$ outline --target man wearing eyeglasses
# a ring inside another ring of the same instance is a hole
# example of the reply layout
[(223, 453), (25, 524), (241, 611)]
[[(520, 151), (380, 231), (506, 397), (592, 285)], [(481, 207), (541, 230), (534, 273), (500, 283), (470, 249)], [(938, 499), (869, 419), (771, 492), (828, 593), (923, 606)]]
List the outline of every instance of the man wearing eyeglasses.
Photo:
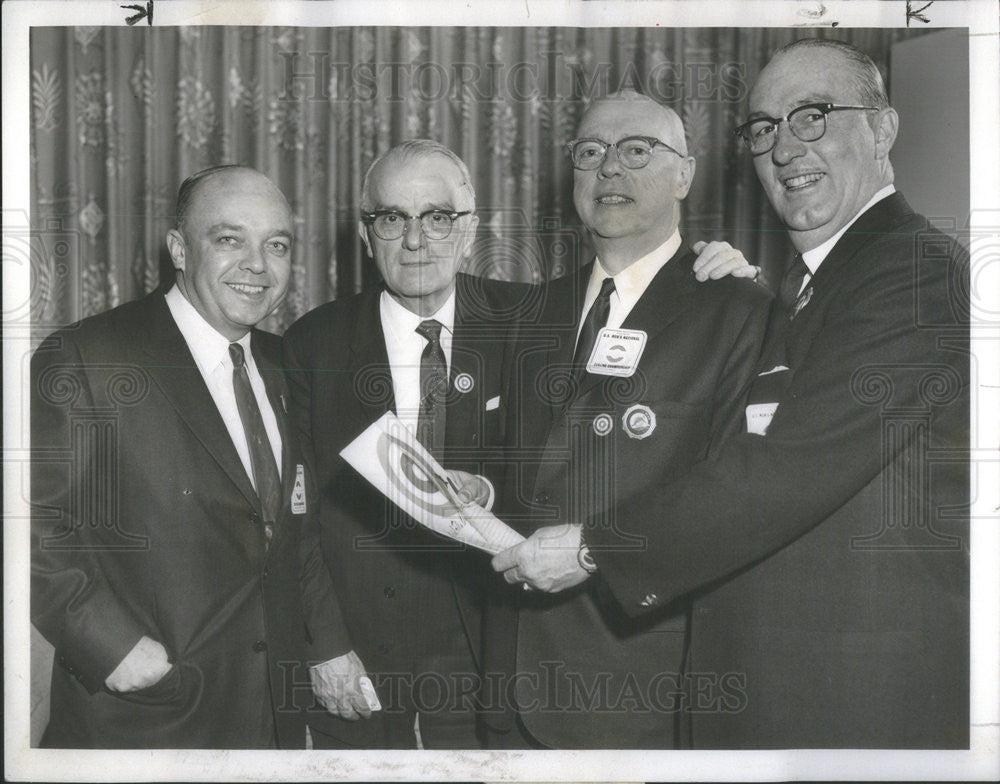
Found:
[[(418, 735), (424, 748), (449, 749), (478, 748), (473, 701), (477, 679), (482, 576), (490, 574), (487, 557), (429, 533), (403, 514), (339, 456), (339, 451), (390, 409), (446, 467), (484, 473), (489, 455), (497, 467), (504, 420), (503, 363), (518, 306), (531, 300), (534, 288), (465, 275), (477, 224), (475, 195), (467, 167), (453, 152), (431, 140), (413, 140), (393, 148), (374, 162), (363, 179), (359, 233), (383, 280), (383, 285), (321, 306), (294, 323), (285, 336), (285, 354), (292, 395), (292, 415), (314, 453), (321, 497), (319, 519), (323, 552), (341, 607), (339, 639), (345, 640), (343, 654), (312, 669), (330, 716), (315, 714), (309, 719), (315, 748), (416, 748)], [(360, 677), (369, 676), (383, 709), (373, 712), (361, 690)], [(480, 503), (489, 504), (492, 488), (484, 483)]]
[[(688, 602), (683, 599), (635, 622), (615, 606), (581, 537), (579, 521), (594, 515), (615, 539), (623, 521), (616, 508), (623, 499), (644, 494), (709, 454), (738, 412), (736, 403), (751, 374), (763, 335), (769, 299), (759, 286), (733, 277), (702, 283), (695, 280), (695, 254), (685, 245), (679, 230), (680, 210), (695, 175), (695, 160), (688, 155), (682, 122), (673, 111), (631, 91), (594, 102), (569, 145), (574, 174), (574, 203), (596, 249), (596, 261), (547, 286), (545, 308), (537, 322), (522, 324), (511, 417), (507, 429), (510, 468), (501, 517), (531, 536), (525, 543), (497, 556), (493, 563), (516, 588), (488, 609), (486, 674), (501, 685), (483, 700), (491, 747), (674, 748), (681, 745)], [(565, 572), (535, 576), (532, 565), (556, 551), (572, 564)], [(644, 544), (633, 536), (618, 536), (615, 545), (636, 554)]]
[[(760, 180), (798, 252), (781, 285), (756, 377), (748, 391), (743, 432), (684, 475), (664, 471), (662, 486), (619, 506), (619, 531), (609, 530), (592, 517), (580, 519), (598, 576), (631, 624), (686, 596), (697, 596), (691, 634), (691, 669), (739, 686), (733, 703), (709, 703), (693, 717), (693, 744), (699, 748), (738, 747), (969, 748), (968, 402), (969, 369), (968, 256), (956, 242), (928, 226), (894, 189), (890, 154), (898, 124), (877, 68), (863, 52), (837, 41), (804, 40), (778, 51), (750, 92), (748, 121), (739, 127)], [(560, 590), (588, 579), (569, 554), (548, 550), (549, 559), (518, 560), (516, 574), (534, 588)], [(619, 546), (622, 532), (643, 538), (642, 551), (630, 552)]]

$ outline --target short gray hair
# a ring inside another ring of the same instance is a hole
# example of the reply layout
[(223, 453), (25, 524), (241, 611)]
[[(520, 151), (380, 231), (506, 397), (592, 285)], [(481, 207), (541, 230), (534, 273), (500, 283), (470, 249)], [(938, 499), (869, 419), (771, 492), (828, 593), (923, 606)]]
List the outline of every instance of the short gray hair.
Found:
[(449, 148), (433, 140), (427, 139), (412, 139), (395, 146), (375, 159), (365, 173), (361, 187), (360, 204), (362, 212), (369, 212), (375, 207), (371, 197), (371, 176), (377, 167), (397, 159), (402, 162), (423, 156), (439, 155), (449, 160), (459, 172), (461, 179), (458, 188), (459, 193), (467, 197), (468, 204), (455, 204), (457, 210), (475, 210), (475, 193), (471, 180), (469, 169), (463, 160)]

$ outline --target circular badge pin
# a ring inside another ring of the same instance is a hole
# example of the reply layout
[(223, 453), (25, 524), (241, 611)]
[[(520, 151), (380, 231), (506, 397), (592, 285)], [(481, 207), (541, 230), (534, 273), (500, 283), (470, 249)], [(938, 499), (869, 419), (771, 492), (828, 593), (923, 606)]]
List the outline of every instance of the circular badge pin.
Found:
[(608, 414), (604, 413), (596, 416), (593, 421), (592, 426), (594, 431), (597, 435), (602, 437), (607, 435), (613, 430), (613, 418)]
[(454, 384), (456, 390), (463, 394), (470, 392), (473, 388), (475, 383), (473, 378), (470, 374), (462, 372), (455, 377)]
[(645, 405), (637, 404), (626, 410), (621, 421), (626, 433), (630, 438), (642, 440), (652, 434), (656, 427), (656, 417), (652, 409)]

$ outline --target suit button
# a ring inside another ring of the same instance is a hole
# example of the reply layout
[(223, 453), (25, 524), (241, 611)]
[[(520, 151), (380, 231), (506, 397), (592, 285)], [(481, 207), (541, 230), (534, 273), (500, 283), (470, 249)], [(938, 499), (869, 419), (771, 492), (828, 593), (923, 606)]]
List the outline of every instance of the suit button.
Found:
[(384, 589), (384, 595), (387, 599), (391, 599), (395, 597), (396, 593), (392, 586), (386, 586)]
[(548, 494), (544, 492), (539, 492), (535, 497), (535, 503), (540, 504), (547, 504), (549, 500)]
[(257, 640), (253, 645), (253, 650), (257, 653), (261, 653), (267, 650), (267, 646), (266, 641), (262, 640)]
[(389, 654), (389, 645), (382, 643), (377, 646), (378, 653), (384, 655)]
[(262, 571), (262, 577), (266, 579), (269, 575), (269, 569), (268, 567), (264, 567)]
[(265, 537), (269, 541), (273, 540), (274, 530), (274, 526), (271, 524), (266, 524), (264, 528)]

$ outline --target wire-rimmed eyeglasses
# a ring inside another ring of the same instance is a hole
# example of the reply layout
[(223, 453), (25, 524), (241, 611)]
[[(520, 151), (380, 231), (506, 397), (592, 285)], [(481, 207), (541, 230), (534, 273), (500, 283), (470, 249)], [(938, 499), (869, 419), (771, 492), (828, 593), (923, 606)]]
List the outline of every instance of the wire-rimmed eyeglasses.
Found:
[(802, 105), (791, 111), (783, 118), (776, 118), (765, 116), (754, 118), (737, 127), (734, 133), (742, 138), (750, 152), (755, 156), (770, 152), (776, 144), (778, 127), (782, 122), (786, 122), (793, 135), (801, 141), (809, 142), (818, 140), (825, 134), (827, 126), (827, 115), (832, 112), (845, 110), (878, 111), (878, 107), (847, 105), (836, 105), (827, 101)]
[(630, 136), (613, 143), (591, 138), (578, 139), (567, 142), (573, 166), (579, 170), (593, 170), (598, 168), (604, 163), (609, 149), (614, 147), (619, 161), (625, 168), (638, 169), (647, 166), (655, 146), (661, 146), (683, 158), (685, 156), (669, 145), (654, 137), (640, 136)]
[(426, 238), (434, 240), (446, 239), (450, 234), (455, 221), (460, 217), (471, 214), (472, 210), (460, 211), (433, 209), (418, 215), (408, 215), (396, 210), (377, 210), (373, 212), (362, 214), (361, 221), (371, 227), (378, 238), (388, 241), (399, 239), (405, 233), (407, 222), (412, 219), (418, 220), (421, 230)]

